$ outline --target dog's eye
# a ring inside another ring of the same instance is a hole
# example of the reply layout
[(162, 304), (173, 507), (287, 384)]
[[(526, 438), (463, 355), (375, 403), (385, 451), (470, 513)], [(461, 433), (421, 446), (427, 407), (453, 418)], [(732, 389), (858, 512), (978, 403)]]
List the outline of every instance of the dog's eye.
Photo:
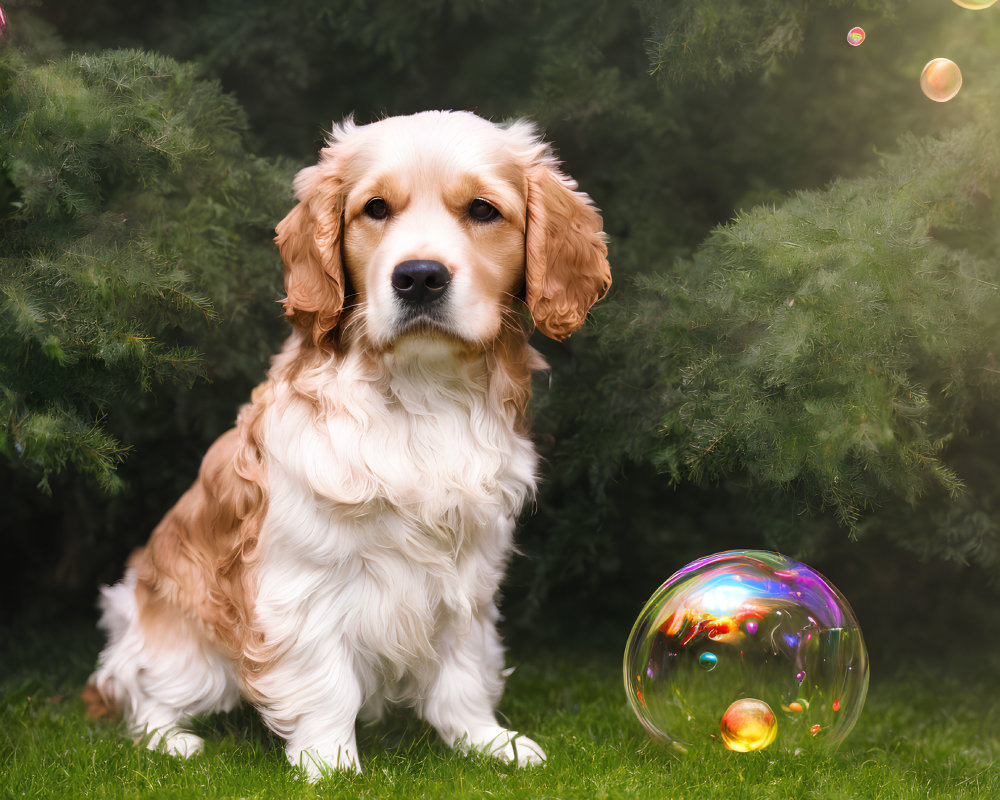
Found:
[(469, 212), (470, 217), (479, 222), (490, 222), (501, 216), (499, 211), (493, 205), (481, 198), (477, 198), (470, 203)]
[(364, 207), (364, 213), (371, 218), (379, 220), (384, 219), (389, 216), (389, 208), (385, 200), (380, 197), (376, 197), (369, 200)]

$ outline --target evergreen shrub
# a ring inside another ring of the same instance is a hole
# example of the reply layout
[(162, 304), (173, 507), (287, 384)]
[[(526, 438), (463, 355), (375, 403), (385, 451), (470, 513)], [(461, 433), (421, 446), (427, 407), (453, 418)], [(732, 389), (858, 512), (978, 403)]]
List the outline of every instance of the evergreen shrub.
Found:
[[(277, 205), (289, 199), (288, 172), (247, 154), (240, 143), (245, 121), (239, 105), (214, 83), (199, 78), (195, 67), (136, 50), (69, 56), (42, 65), (30, 65), (14, 48), (5, 48), (0, 61), (0, 254), (0, 452), (13, 463), (34, 472), (45, 486), (52, 474), (71, 467), (94, 478), (105, 490), (120, 486), (115, 467), (131, 443), (116, 436), (104, 421), (112, 406), (126, 407), (157, 387), (174, 382), (187, 387), (211, 367), (213, 374), (260, 363), (259, 350), (270, 344), (252, 320), (236, 339), (236, 326), (250, 311), (260, 317), (262, 301), (279, 297), (276, 263), (267, 237)], [(216, 328), (220, 309), (230, 326), (228, 341), (221, 339)], [(208, 365), (200, 355), (203, 350), (218, 351)]]

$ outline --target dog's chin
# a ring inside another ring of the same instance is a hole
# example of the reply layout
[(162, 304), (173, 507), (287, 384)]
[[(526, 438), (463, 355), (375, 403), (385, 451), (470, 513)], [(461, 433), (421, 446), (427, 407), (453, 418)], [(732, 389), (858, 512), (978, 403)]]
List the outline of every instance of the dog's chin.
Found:
[(397, 325), (386, 341), (386, 349), (400, 354), (414, 351), (416, 347), (426, 351), (461, 353), (481, 349), (481, 342), (473, 340), (450, 326), (437, 320), (424, 316), (420, 316)]

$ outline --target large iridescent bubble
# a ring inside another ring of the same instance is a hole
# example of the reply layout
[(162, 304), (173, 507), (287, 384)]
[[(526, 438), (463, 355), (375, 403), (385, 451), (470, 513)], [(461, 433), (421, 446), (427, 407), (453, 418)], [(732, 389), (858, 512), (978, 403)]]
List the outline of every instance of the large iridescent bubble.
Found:
[(681, 747), (713, 740), (733, 751), (751, 751), (770, 747), (793, 751), (806, 747), (838, 745), (854, 726), (864, 704), (869, 676), (867, 653), (862, 634), (849, 603), (840, 592), (811, 567), (777, 553), (741, 549), (698, 559), (677, 572), (654, 593), (640, 614), (628, 640), (624, 660), (624, 681), (629, 701), (639, 720), (653, 736)]

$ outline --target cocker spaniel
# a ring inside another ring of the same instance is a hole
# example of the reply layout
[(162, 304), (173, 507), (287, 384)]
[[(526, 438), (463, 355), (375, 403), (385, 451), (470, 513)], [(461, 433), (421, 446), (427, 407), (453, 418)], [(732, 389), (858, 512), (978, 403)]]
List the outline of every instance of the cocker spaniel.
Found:
[(574, 332), (611, 282), (601, 217), (527, 121), (498, 126), (468, 112), (428, 112), (361, 125), (348, 121), (334, 129), (316, 164), (299, 172), (294, 182), (297, 204), (275, 230), (285, 274), (285, 312), (294, 330), (236, 421), (208, 450), (196, 480), (129, 560), (123, 580), (102, 590), (102, 626), (110, 637), (84, 694), (94, 714), (119, 712), (150, 748), (187, 756), (204, 743), (184, 726), (193, 715), (230, 709), (244, 696), (287, 743), (286, 756), (314, 780), (334, 770), (359, 770), (355, 720), (377, 718), (387, 703), (411, 705), (454, 748), (479, 751), (521, 765), (543, 762), (546, 754), (535, 742), (499, 725), (495, 713), (505, 680), (495, 598), (511, 550), (515, 519), (535, 490), (537, 459), (525, 425), (531, 372), (545, 363), (526, 341), (525, 306), (539, 332), (559, 341)]

